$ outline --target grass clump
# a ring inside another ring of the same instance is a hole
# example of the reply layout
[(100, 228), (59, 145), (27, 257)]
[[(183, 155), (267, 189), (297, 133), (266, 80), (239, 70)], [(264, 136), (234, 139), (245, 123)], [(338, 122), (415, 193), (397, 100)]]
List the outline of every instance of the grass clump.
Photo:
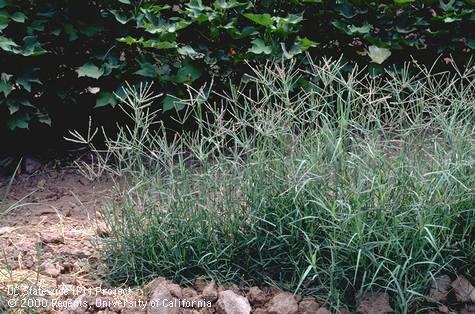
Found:
[[(254, 68), (242, 86), (231, 86), (229, 92), (220, 94), (220, 104), (208, 101), (212, 89), (190, 90), (190, 96), (180, 114), (181, 122), (194, 121), (197, 130), (174, 135), (162, 126), (154, 133), (153, 124), (160, 124), (151, 110), (152, 97), (147, 86), (128, 89), (122, 105), (133, 121), (131, 126), (121, 128), (117, 138), (108, 140), (106, 152), (99, 153), (100, 167), (122, 175), (127, 184), (118, 185), (116, 198), (103, 213), (112, 235), (104, 241), (113, 281), (139, 283), (159, 274), (185, 283), (202, 274), (224, 281), (244, 281), (272, 284), (299, 292), (320, 296), (336, 308), (342, 303), (353, 304), (367, 291), (384, 290), (392, 296), (397, 312), (406, 312), (425, 295), (432, 279), (442, 273), (463, 273), (469, 278), (474, 279), (475, 239), (475, 217), (474, 73), (470, 70), (439, 74), (411, 63), (399, 71), (389, 72), (387, 78), (371, 78), (354, 69), (350, 74), (342, 74), (342, 62), (325, 59), (304, 73), (291, 63), (270, 63), (260, 68)], [(83, 143), (88, 141), (77, 134), (75, 140)]]

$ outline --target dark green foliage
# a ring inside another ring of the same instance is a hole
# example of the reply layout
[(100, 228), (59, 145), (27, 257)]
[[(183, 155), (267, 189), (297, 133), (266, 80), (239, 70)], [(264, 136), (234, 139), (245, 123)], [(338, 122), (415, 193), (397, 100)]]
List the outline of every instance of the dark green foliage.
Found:
[(370, 72), (381, 73), (385, 64), (398, 63), (412, 55), (418, 58), (431, 60), (439, 54), (453, 55), (456, 60), (467, 61), (475, 48), (475, 1), (441, 1), (396, 0), (392, 1), (306, 0), (271, 1), (243, 0), (137, 1), (133, 0), (63, 1), (0, 0), (0, 123), (11, 129), (28, 128), (33, 123), (52, 124), (55, 119), (67, 115), (69, 105), (91, 107), (91, 100), (95, 99), (95, 107), (115, 106), (116, 102), (113, 92), (119, 90), (123, 81), (155, 80), (167, 95), (161, 102), (164, 111), (181, 107), (171, 96), (185, 96), (184, 84), (200, 84), (216, 75), (219, 82), (240, 78), (246, 61), (274, 58), (292, 58), (301, 56), (308, 50), (314, 55), (344, 55), (346, 59), (369, 65)]

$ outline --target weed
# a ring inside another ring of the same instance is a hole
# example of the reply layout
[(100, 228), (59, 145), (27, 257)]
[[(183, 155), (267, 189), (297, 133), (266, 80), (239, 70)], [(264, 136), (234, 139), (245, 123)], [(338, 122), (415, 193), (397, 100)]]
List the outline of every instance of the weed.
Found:
[[(252, 283), (277, 285), (300, 293), (316, 295), (335, 306), (357, 302), (366, 291), (383, 290), (392, 295), (397, 312), (406, 312), (425, 295), (432, 279), (442, 273), (464, 273), (469, 278), (474, 279), (475, 237), (475, 216), (474, 73), (472, 69), (434, 74), (428, 69), (409, 63), (402, 71), (389, 73), (389, 79), (370, 78), (356, 68), (350, 74), (342, 74), (343, 63), (325, 59), (317, 64), (309, 60), (311, 71), (301, 71), (292, 63), (274, 62), (253, 70), (246, 83), (221, 94), (222, 103), (216, 104), (207, 100), (212, 88), (190, 89), (185, 109), (179, 113), (183, 122), (193, 120), (197, 126), (195, 132), (185, 132), (171, 139), (165, 126), (152, 132), (152, 125), (162, 123), (155, 120), (151, 107), (154, 96), (147, 85), (127, 88), (122, 104), (134, 123), (129, 127), (121, 127), (116, 138), (107, 140), (105, 152), (96, 150), (101, 171), (106, 169), (123, 177), (113, 200), (103, 214), (112, 234), (104, 240), (112, 281), (136, 284), (159, 275), (187, 283), (198, 275), (206, 275), (225, 282), (244, 280)], [(88, 139), (73, 132), (73, 141), (88, 143)], [(306, 80), (307, 89), (296, 89), (296, 82)]]

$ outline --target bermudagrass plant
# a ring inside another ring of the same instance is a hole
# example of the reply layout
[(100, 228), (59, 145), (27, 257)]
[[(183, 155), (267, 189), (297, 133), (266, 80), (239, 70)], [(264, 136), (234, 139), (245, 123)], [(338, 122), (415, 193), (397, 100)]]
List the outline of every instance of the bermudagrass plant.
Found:
[[(406, 312), (426, 294), (432, 278), (442, 273), (463, 273), (473, 280), (475, 271), (471, 262), (475, 257), (475, 154), (474, 135), (475, 119), (473, 69), (457, 70), (456, 74), (437, 73), (410, 63), (400, 71), (389, 72), (389, 79), (374, 79), (355, 68), (350, 74), (342, 74), (343, 63), (326, 58), (317, 64), (309, 59), (311, 71), (301, 71), (291, 62), (271, 62), (260, 68), (251, 68), (252, 73), (241, 86), (231, 86), (229, 92), (220, 94), (222, 103), (210, 103), (207, 99), (213, 88), (190, 89), (185, 111), (181, 111), (182, 122), (193, 120), (197, 130), (172, 136), (164, 126), (157, 131), (150, 130), (155, 121), (149, 105), (153, 97), (146, 87), (139, 90), (129, 87), (122, 105), (133, 121), (133, 126), (120, 128), (117, 138), (107, 140), (105, 152), (96, 151), (99, 157), (114, 160), (113, 165), (104, 163), (99, 166), (125, 178), (117, 187), (117, 196), (102, 213), (112, 233), (103, 242), (110, 267), (111, 280), (118, 282), (140, 283), (160, 274), (186, 283), (199, 275), (206, 275), (225, 282), (243, 280), (253, 283), (266, 283), (321, 297), (337, 309), (342, 304), (355, 305), (366, 291), (383, 290), (392, 295), (397, 312)], [(307, 86), (304, 90), (296, 88), (303, 80)], [(76, 134), (75, 141), (88, 142)]]

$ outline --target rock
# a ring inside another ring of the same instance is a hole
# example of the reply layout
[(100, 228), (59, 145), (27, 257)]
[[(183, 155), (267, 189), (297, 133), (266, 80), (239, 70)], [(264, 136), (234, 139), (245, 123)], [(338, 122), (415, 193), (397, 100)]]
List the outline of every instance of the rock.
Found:
[(389, 296), (385, 293), (376, 293), (370, 292), (365, 294), (361, 303), (357, 309), (357, 313), (366, 314), (375, 314), (392, 313), (394, 312), (389, 303)]
[(219, 298), (217, 302), (217, 307), (218, 313), (233, 314), (247, 314), (251, 313), (251, 307), (248, 300), (246, 298), (239, 295), (230, 290), (226, 290), (219, 293)]
[(325, 307), (321, 307), (314, 313), (317, 314), (331, 314), (331, 312), (327, 309)]
[(153, 280), (144, 286), (144, 291), (146, 295), (151, 296), (151, 295), (155, 290), (157, 287), (163, 284), (166, 284), (167, 282), (166, 278), (162, 277), (160, 277), (153, 279)]
[(194, 282), (193, 287), (197, 292), (201, 293), (208, 284), (208, 283), (205, 278), (206, 277), (197, 277)]
[(265, 293), (260, 289), (257, 287), (251, 287), (249, 290), (249, 292), (247, 294), (248, 299), (252, 305), (259, 305), (263, 304), (267, 301), (267, 297)]
[(301, 314), (312, 314), (316, 313), (320, 306), (316, 301), (315, 299), (310, 297), (306, 297), (301, 301), (300, 302), (298, 306), (298, 313)]
[(286, 292), (281, 292), (276, 295), (270, 300), (268, 310), (270, 314), (294, 314), (298, 313), (298, 304), (293, 294)]
[(338, 314), (351, 314), (351, 312), (345, 307), (340, 307), (338, 310)]
[(173, 296), (179, 299), (182, 299), (182, 291), (181, 287), (177, 284), (172, 283), (168, 283), (167, 286), (168, 289), (172, 295)]
[(432, 283), (432, 285), (430, 289), (428, 300), (435, 303), (443, 302), (447, 300), (447, 296), (450, 290), (451, 280), (449, 276), (447, 275), (443, 275), (443, 276), (436, 278)]
[(43, 273), (50, 276), (54, 278), (58, 277), (61, 273), (62, 269), (59, 265), (51, 263), (46, 263), (43, 265), (44, 269)]
[(453, 281), (451, 285), (453, 289), (456, 298), (458, 302), (467, 303), (475, 303), (475, 289), (471, 283), (464, 277), (462, 276), (458, 276), (456, 280)]
[(182, 289), (182, 297), (185, 299), (191, 299), (197, 296), (198, 295), (196, 291), (192, 288), (187, 287), (187, 288)]
[(169, 285), (165, 279), (161, 278), (156, 282), (154, 284), (155, 286), (147, 306), (147, 314), (179, 314), (179, 306), (169, 305), (173, 303), (178, 300), (173, 297), (169, 289)]
[(204, 287), (202, 294), (202, 296), (205, 300), (213, 302), (217, 300), (218, 298), (218, 293), (216, 287), (216, 285), (214, 281), (212, 281)]
[(444, 305), (440, 305), (438, 308), (438, 311), (441, 313), (448, 314), (450, 311), (448, 307)]
[(64, 243), (64, 240), (62, 236), (58, 234), (51, 232), (43, 232), (45, 233), (40, 233), (40, 239), (42, 243), (47, 244), (57, 244)]

